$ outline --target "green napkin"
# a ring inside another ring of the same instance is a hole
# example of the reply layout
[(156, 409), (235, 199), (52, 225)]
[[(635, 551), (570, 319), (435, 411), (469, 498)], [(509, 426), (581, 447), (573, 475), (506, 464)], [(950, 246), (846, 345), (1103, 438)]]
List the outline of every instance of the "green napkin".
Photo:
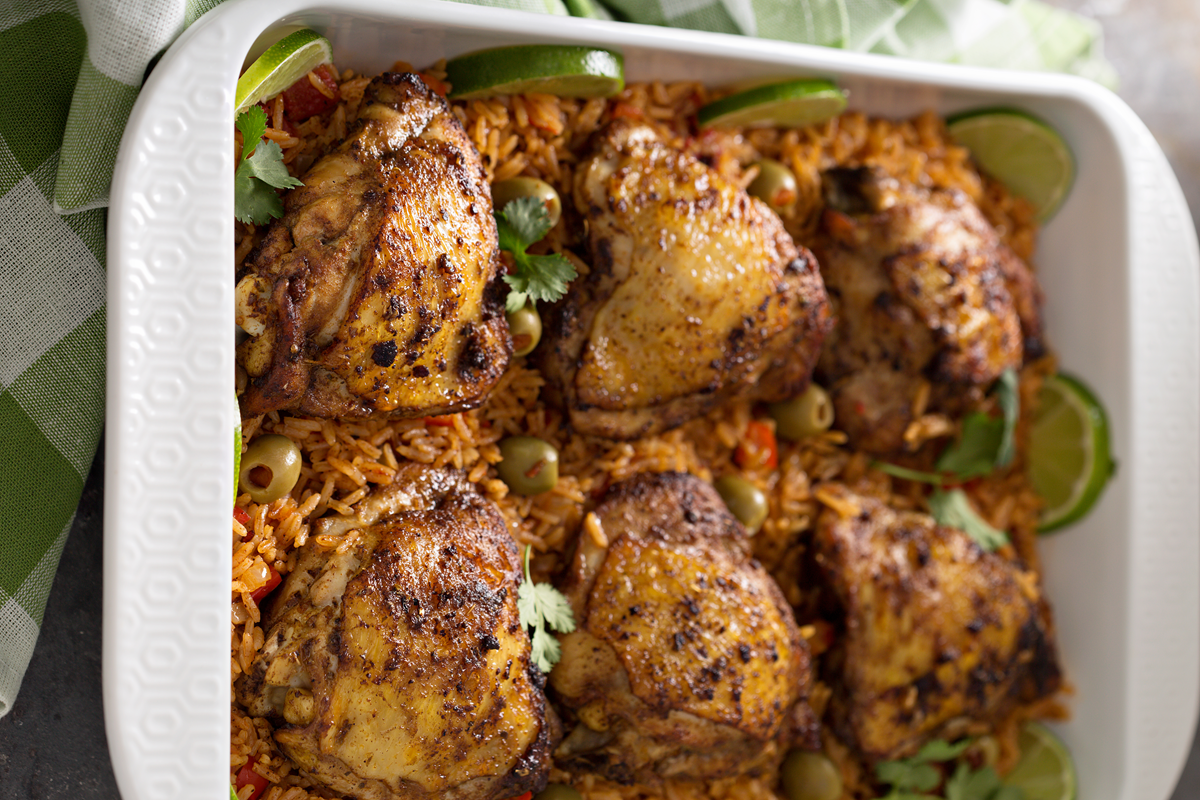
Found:
[[(105, 323), (105, 212), (111, 175), (122, 131), (150, 61), (218, 0), (0, 0), (0, 62), (4, 79), (0, 107), (0, 693), (0, 716), (10, 709), (31, 656), (58, 561), (98, 441), (103, 415)], [(1114, 74), (1102, 55), (1097, 24), (1031, 0), (602, 0), (480, 0), (484, 4), (536, 13), (569, 14), (747, 35), (949, 62), (1077, 73), (1112, 86)]]

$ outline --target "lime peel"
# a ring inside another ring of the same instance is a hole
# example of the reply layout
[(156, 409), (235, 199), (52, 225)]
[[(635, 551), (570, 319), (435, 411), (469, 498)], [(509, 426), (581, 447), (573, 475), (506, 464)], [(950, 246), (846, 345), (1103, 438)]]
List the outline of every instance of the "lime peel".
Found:
[(847, 102), (845, 93), (827, 80), (806, 79), (772, 83), (737, 92), (703, 106), (697, 113), (697, 122), (702, 127), (733, 127), (766, 126), (799, 127), (824, 121), (838, 115), (845, 109)]
[(235, 116), (250, 107), (283, 91), (309, 72), (322, 64), (332, 63), (332, 48), (330, 42), (314, 30), (305, 28), (289, 34), (271, 46), (257, 59), (249, 67), (238, 80), (235, 93)]
[(1030, 201), (1036, 209), (1038, 220), (1044, 222), (1053, 216), (1067, 196), (1074, 182), (1075, 164), (1071, 151), (1061, 135), (1045, 121), (1020, 110), (1004, 108), (989, 108), (971, 111), (949, 117), (946, 124), (949, 132), (958, 143), (967, 148), (982, 169), (1014, 193)]
[(477, 51), (451, 59), (446, 65), (447, 81), (452, 87), (448, 96), (452, 99), (471, 99), (499, 95), (539, 93), (578, 98), (609, 97), (618, 93), (624, 88), (624, 67), (622, 54), (616, 52), (592, 47), (569, 45), (521, 45)]
[(1039, 723), (1027, 722), (1022, 728), (1019, 738), (1021, 757), (1017, 764), (1003, 779), (1004, 784), (1022, 789), (1026, 800), (1075, 800), (1077, 791), (1077, 777), (1074, 763), (1069, 751), (1061, 740), (1047, 728)]
[(1060, 373), (1047, 379), (1041, 390), (1038, 409), (1031, 428), (1028, 459), (1030, 483), (1046, 503), (1040, 518), (1039, 532), (1048, 533), (1081, 519), (1095, 504), (1112, 474), (1113, 464), (1109, 446), (1108, 419), (1103, 407), (1090, 389), (1077, 379)]

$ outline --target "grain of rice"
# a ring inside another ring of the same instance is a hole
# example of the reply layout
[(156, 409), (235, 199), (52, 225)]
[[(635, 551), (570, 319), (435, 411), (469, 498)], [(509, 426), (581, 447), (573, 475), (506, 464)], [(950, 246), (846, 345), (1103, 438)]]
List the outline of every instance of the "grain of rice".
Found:
[[(608, 538), (587, 508), (609, 485), (642, 472), (677, 469), (711, 480), (714, 474), (737, 473), (765, 490), (770, 513), (753, 543), (756, 557), (771, 571), (790, 601), (800, 609), (806, 593), (796, 578), (804, 544), (821, 505), (854, 514), (855, 508), (823, 485), (838, 480), (903, 508), (921, 508), (920, 487), (898, 489), (890, 477), (872, 469), (868, 458), (845, 450), (846, 434), (835, 429), (794, 443), (780, 443), (778, 471), (740, 470), (731, 457), (756, 410), (750, 402), (736, 402), (671, 432), (630, 443), (568, 435), (559, 412), (545, 408), (540, 399), (543, 377), (517, 358), (481, 409), (453, 415), (445, 428), (416, 420), (319, 420), (292, 413), (243, 419), (243, 448), (263, 432), (283, 433), (299, 445), (305, 460), (292, 497), (261, 507), (242, 494), (236, 502), (250, 514), (251, 524), (232, 523), (231, 679), (249, 669), (266, 633), (250, 593), (266, 579), (268, 565), (286, 577), (304, 543), (331, 552), (346, 552), (362, 535), (355, 529), (344, 536), (310, 535), (308, 522), (330, 512), (349, 515), (374, 485), (390, 484), (404, 460), (461, 467), (484, 496), (495, 502), (515, 539), (540, 553), (531, 566), (540, 580), (557, 573), (581, 530), (603, 547)], [(975, 201), (1008, 244), (1026, 261), (1032, 255), (1036, 226), (1031, 207), (973, 172), (966, 151), (950, 143), (942, 121), (930, 112), (908, 121), (873, 120), (854, 112), (797, 132), (769, 129), (691, 134), (687, 121), (699, 106), (721, 94), (692, 81), (628, 86), (615, 100), (578, 100), (538, 95), (454, 102), (453, 111), (480, 152), (489, 180), (503, 180), (523, 174), (547, 179), (565, 199), (571, 196), (575, 167), (590, 136), (619, 112), (646, 120), (676, 145), (693, 147), (726, 179), (745, 185), (755, 176), (751, 163), (768, 156), (788, 164), (797, 176), (799, 200), (782, 214), (786, 229), (801, 243), (815, 232), (821, 209), (820, 171), (839, 163), (873, 164), (898, 177), (932, 187), (956, 187)], [(296, 126), (296, 137), (284, 132), (281, 100), (271, 102), (272, 139), (285, 148), (285, 162), (297, 177), (345, 135), (370, 79), (347, 70), (341, 73), (341, 101), (331, 115), (314, 117)], [(1010, 528), (1014, 554), (1037, 571), (1036, 530), (1038, 508), (1019, 459), (1011, 468), (972, 487), (971, 499), (985, 518)], [(699, 783), (670, 780), (660, 789), (612, 784), (590, 773), (573, 775), (554, 766), (551, 780), (572, 783), (589, 800), (627, 800), (655, 796), (685, 800), (772, 799), (771, 786), (756, 778)], [(231, 776), (252, 758), (277, 779), (263, 800), (317, 800), (311, 785), (275, 748), (268, 720), (248, 718), (235, 704), (231, 710)], [(541, 436), (560, 450), (560, 481), (553, 491), (532, 498), (512, 495), (491, 469), (500, 459), (498, 440), (516, 434)], [(842, 772), (846, 798), (868, 798), (874, 789), (860, 762), (833, 736), (826, 736), (825, 750)], [(563, 222), (537, 247), (562, 253), (585, 276), (590, 270)], [(1051, 359), (1022, 371), (1022, 408), (1030, 408), (1043, 376), (1054, 371)], [(246, 259), (265, 231), (241, 223), (235, 226), (235, 262)], [(945, 432), (924, 413), (928, 395), (915, 397), (925, 423), (914, 441)], [(1021, 708), (1022, 719), (1062, 713), (1061, 703)], [(815, 709), (827, 703), (830, 689), (819, 682), (809, 699)], [(1018, 721), (1008, 721), (996, 734), (1003, 743), (1014, 744)], [(444, 80), (444, 63), (425, 70), (430, 77)], [(1023, 413), (1018, 439), (1027, 441), (1028, 421)]]

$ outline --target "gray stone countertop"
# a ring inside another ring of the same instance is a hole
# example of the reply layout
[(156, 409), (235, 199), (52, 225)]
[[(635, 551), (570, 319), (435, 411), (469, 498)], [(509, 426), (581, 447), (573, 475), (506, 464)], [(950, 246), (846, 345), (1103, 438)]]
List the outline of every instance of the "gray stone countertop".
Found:
[[(0, 800), (115, 800), (119, 798), (108, 755), (101, 700), (101, 625), (103, 481), (103, 457), (101, 452), (90, 473), (45, 613), (45, 623), (20, 694), (11, 713), (0, 719)], [(1196, 0), (1051, 0), (1052, 4), (1097, 18), (1105, 30), (1107, 54), (1121, 77), (1120, 95), (1146, 123), (1166, 152), (1187, 197), (1194, 221), (1200, 218), (1200, 3)], [(1200, 749), (1195, 744), (1172, 800), (1200, 799)]]

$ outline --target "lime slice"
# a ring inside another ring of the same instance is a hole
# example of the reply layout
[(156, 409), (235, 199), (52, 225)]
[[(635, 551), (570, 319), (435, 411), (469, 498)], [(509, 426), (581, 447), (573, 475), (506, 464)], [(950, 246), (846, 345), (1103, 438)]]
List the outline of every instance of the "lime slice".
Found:
[(498, 95), (541, 93), (567, 97), (610, 97), (624, 88), (623, 58), (621, 54), (606, 50), (582, 46), (550, 45), (526, 45), (483, 50), (463, 55), (446, 62), (447, 81), (452, 87), (449, 97), (453, 99), (468, 99)]
[(1004, 784), (1022, 789), (1026, 800), (1075, 800), (1077, 783), (1073, 760), (1065, 745), (1047, 728), (1037, 723), (1029, 722), (1024, 725), (1020, 733), (1018, 742), (1021, 754), (1019, 762), (1003, 779)]
[(1008, 109), (989, 109), (952, 116), (947, 121), (948, 130), (958, 143), (968, 148), (981, 168), (1006, 186), (1015, 194), (1028, 200), (1034, 205), (1039, 220), (1044, 221), (1053, 216), (1067, 195), (1074, 180), (1075, 168), (1073, 156), (1063, 138), (1045, 122), (1022, 112)]
[(823, 121), (840, 114), (846, 106), (846, 95), (832, 83), (822, 80), (792, 80), (760, 86), (733, 94), (703, 106), (697, 113), (697, 121), (701, 127), (733, 127), (766, 126), (799, 127)]
[(255, 104), (282, 92), (317, 66), (332, 62), (332, 49), (329, 41), (312, 29), (302, 29), (289, 34), (270, 47), (242, 74), (237, 83), (235, 95), (236, 110), (235, 115)]
[(1104, 409), (1091, 391), (1076, 379), (1060, 374), (1048, 379), (1042, 387), (1030, 434), (1029, 475), (1033, 487), (1045, 503), (1038, 528), (1043, 533), (1058, 529), (1083, 517), (1097, 500), (1113, 471), (1113, 464), (1109, 448), (1108, 424)]

